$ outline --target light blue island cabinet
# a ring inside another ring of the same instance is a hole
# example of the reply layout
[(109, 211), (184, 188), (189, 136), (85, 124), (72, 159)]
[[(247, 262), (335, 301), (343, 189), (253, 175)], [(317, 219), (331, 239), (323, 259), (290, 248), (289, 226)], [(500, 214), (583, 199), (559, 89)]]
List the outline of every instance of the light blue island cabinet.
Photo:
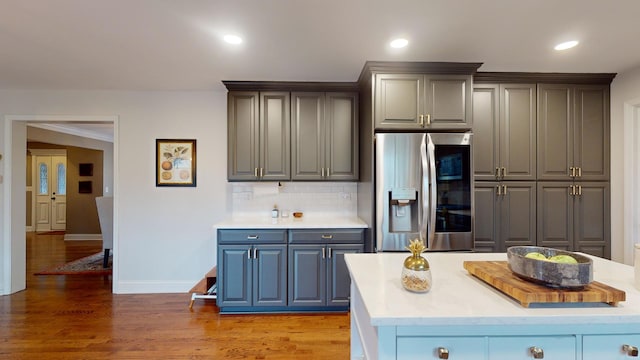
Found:
[(594, 262), (594, 280), (625, 291), (626, 299), (614, 306), (603, 303), (545, 304), (533, 303), (526, 307), (471, 275), (463, 267), (463, 261), (506, 261), (506, 253), (425, 253), (424, 257), (430, 262), (434, 287), (427, 293), (419, 294), (406, 291), (399, 282), (403, 261), (408, 253), (380, 253), (376, 254), (347, 254), (345, 258), (351, 277), (351, 358), (372, 360), (381, 359), (523, 360), (527, 359), (564, 360), (617, 360), (638, 358), (637, 352), (640, 345), (640, 293), (633, 285), (633, 267), (590, 256)]

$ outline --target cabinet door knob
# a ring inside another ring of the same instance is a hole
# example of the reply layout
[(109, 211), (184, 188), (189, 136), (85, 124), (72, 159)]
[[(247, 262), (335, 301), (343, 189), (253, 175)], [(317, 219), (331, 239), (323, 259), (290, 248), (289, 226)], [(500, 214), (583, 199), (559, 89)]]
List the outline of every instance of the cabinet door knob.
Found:
[(544, 353), (542, 348), (536, 347), (535, 346), (529, 348), (530, 352), (534, 359), (543, 359), (544, 357)]
[(439, 347), (437, 350), (439, 360), (440, 359), (449, 359), (449, 351), (448, 349), (443, 347)]
[(622, 351), (625, 352), (628, 356), (633, 357), (638, 357), (638, 347), (626, 344), (622, 346)]

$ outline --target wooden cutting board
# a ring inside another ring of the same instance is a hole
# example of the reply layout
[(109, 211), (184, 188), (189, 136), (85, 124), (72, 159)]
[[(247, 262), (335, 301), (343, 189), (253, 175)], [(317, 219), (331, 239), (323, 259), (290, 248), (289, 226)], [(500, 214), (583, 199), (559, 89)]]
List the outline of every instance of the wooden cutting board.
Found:
[(466, 261), (462, 264), (468, 272), (496, 289), (520, 302), (522, 306), (527, 307), (532, 303), (606, 303), (615, 307), (619, 301), (625, 301), (626, 297), (625, 292), (596, 281), (580, 289), (565, 289), (549, 287), (522, 279), (513, 274), (509, 268), (507, 261)]

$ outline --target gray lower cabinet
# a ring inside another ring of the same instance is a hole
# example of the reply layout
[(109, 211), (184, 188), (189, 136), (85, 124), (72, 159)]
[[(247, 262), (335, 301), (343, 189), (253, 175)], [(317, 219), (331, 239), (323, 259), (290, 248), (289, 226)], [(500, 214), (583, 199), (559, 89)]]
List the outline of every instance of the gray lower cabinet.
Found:
[(474, 179), (479, 180), (524, 180), (531, 181), (536, 179), (536, 84), (474, 84), (473, 114), (474, 152)]
[(477, 251), (490, 252), (505, 252), (508, 247), (513, 246), (536, 245), (536, 182), (519, 181), (491, 182), (480, 181), (474, 183), (475, 207), (475, 247)]
[(364, 244), (364, 230), (339, 229), (341, 230), (290, 230), (289, 259), (289, 278), (288, 303), (289, 307), (348, 307), (350, 299), (350, 279), (344, 258), (344, 254), (363, 252)]
[(338, 310), (348, 309), (350, 302), (350, 277), (344, 259), (344, 254), (364, 252), (364, 229), (302, 229), (298, 230), (276, 229), (218, 229), (217, 264), (217, 304), (222, 312), (248, 312), (257, 311), (264, 312)]
[(228, 143), (227, 176), (229, 181), (256, 181), (265, 180), (269, 181), (290, 180), (290, 92), (232, 91), (228, 93)]
[(376, 129), (470, 129), (472, 124), (471, 107), (472, 85), (472, 75), (418, 74), (407, 74), (395, 73), (387, 74), (381, 73), (375, 75), (375, 94), (374, 121)]
[(554, 84), (538, 84), (538, 180), (554, 180), (607, 181), (609, 177), (610, 158), (609, 151), (609, 85), (576, 85)]
[(282, 307), (287, 305), (287, 257), (286, 230), (263, 230), (259, 231), (243, 230), (218, 230), (218, 272), (217, 305), (222, 309), (228, 307), (232, 308), (265, 307)]
[(605, 258), (610, 258), (610, 196), (608, 182), (559, 182), (545, 181), (538, 183), (538, 245), (542, 246), (582, 252)]
[(358, 134), (358, 93), (310, 92), (293, 92), (292, 97), (292, 150), (291, 154), (292, 166), (292, 180), (357, 180), (359, 167)]

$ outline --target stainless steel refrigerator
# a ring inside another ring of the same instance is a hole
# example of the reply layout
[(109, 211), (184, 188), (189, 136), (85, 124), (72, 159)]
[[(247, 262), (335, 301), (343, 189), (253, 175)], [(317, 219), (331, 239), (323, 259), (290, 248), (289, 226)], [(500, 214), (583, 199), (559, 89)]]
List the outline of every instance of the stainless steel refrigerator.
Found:
[(471, 145), (472, 133), (376, 133), (375, 138), (375, 179), (376, 225), (375, 234), (377, 251), (404, 251), (410, 240), (420, 239), (430, 251), (472, 250), (474, 246), (473, 236), (474, 222), (472, 154)]

